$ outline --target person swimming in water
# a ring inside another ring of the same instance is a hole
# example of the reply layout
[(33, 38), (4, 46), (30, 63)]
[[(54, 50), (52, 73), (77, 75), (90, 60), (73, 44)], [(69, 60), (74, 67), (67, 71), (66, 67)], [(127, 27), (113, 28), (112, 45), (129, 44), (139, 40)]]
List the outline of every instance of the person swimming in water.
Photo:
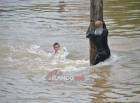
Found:
[(97, 53), (93, 63), (91, 64), (94, 65), (95, 65), (102, 61), (103, 61), (110, 57), (110, 50), (108, 44), (108, 28), (107, 30), (106, 25), (103, 20), (103, 24), (101, 21), (96, 21), (95, 24), (95, 29), (96, 27), (95, 31), (90, 31), (90, 26), (88, 29), (86, 33), (86, 37), (88, 38), (92, 38), (94, 43), (97, 50)]
[(53, 53), (51, 57), (52, 57), (56, 59), (65, 59), (69, 53), (70, 52), (68, 52), (66, 47), (62, 47), (62, 49), (60, 48), (60, 44), (56, 42), (56, 43), (53, 44), (54, 53)]
[(59, 49), (60, 51), (60, 44), (56, 42), (56, 43), (53, 44), (53, 47), (55, 51), (55, 54)]

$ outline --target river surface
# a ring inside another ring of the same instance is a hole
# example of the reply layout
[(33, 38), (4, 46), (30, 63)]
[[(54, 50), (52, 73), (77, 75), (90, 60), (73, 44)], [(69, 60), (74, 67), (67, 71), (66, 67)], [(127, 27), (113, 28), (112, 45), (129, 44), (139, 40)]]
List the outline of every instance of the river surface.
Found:
[[(89, 25), (90, 11), (89, 7), (90, 3), (89, 0), (0, 0), (0, 83), (0, 103), (84, 103), (125, 102), (135, 103), (140, 101), (140, 0), (104, 0), (104, 20), (109, 30), (109, 35), (108, 42), (111, 52), (111, 57), (107, 60), (95, 66), (89, 66), (89, 39), (85, 38), (85, 33)], [(67, 80), (47, 80), (46, 76), (54, 70), (59, 69), (61, 76), (83, 77), (81, 79)], [(61, 46), (66, 48), (69, 54), (67, 57), (61, 54), (56, 57), (58, 58), (52, 58), (51, 56), (54, 50), (52, 46), (54, 42), (59, 42)]]

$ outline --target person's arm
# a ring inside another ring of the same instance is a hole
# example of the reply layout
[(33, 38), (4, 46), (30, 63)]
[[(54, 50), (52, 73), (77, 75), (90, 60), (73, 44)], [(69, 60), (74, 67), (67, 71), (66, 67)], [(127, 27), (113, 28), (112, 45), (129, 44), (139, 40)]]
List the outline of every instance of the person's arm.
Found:
[(108, 30), (104, 21), (103, 22), (103, 26), (104, 34), (108, 35)]
[(90, 25), (87, 30), (86, 35), (90, 32)]
[(94, 35), (94, 31), (90, 31), (90, 27), (89, 25), (87, 32), (86, 33), (86, 37), (89, 38), (94, 37), (95, 33)]
[(103, 24), (103, 28), (106, 28), (106, 24), (104, 22)]
[(89, 38), (89, 35), (88, 35), (90, 31), (90, 26), (89, 26), (86, 33), (86, 37)]
[(103, 28), (106, 28), (106, 25), (104, 21), (103, 22)]

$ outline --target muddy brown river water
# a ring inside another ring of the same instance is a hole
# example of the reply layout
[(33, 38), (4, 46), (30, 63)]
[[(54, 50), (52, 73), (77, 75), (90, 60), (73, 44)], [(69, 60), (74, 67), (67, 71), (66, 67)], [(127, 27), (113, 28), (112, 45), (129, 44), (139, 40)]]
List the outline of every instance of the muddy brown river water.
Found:
[[(111, 103), (122, 102), (136, 103), (140, 102), (140, 18), (140, 0), (104, 0), (104, 20), (109, 30), (109, 36), (108, 41), (111, 52), (111, 57), (104, 62), (102, 62), (95, 66), (89, 66), (89, 40), (85, 37), (85, 33), (89, 24), (89, 7), (90, 3), (89, 0), (0, 0), (0, 83), (0, 103), (103, 103), (107, 102)], [(54, 80), (50, 81), (45, 79), (44, 77), (55, 69), (59, 69), (61, 73), (57, 76), (75, 77), (73, 80)], [(59, 42), (61, 46), (67, 49), (68, 56), (60, 54), (55, 58), (50, 57), (53, 52), (52, 46), (54, 42)], [(75, 78), (77, 77), (82, 77), (81, 79)]]

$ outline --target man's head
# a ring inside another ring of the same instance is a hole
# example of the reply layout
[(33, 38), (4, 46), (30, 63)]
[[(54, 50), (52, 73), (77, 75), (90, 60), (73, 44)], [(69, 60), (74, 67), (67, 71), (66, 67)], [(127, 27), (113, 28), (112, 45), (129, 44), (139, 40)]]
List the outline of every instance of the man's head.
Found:
[(103, 23), (100, 21), (96, 21), (95, 23), (95, 27), (98, 28), (103, 28)]
[(56, 42), (56, 43), (53, 44), (53, 47), (56, 53), (60, 48), (60, 44)]

